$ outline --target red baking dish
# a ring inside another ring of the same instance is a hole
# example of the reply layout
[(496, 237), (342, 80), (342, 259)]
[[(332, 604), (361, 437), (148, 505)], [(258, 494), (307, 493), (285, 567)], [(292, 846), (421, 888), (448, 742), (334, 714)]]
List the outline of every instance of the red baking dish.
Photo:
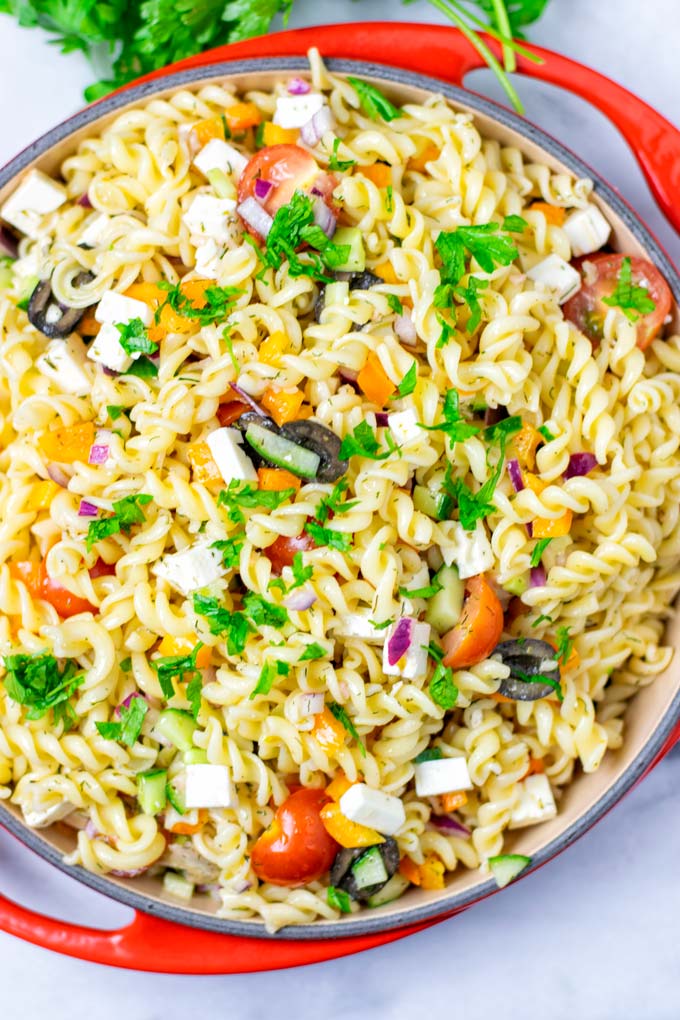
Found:
[[(269, 937), (258, 922), (228, 922), (206, 910), (174, 905), (151, 879), (128, 881), (98, 876), (64, 865), (63, 856), (71, 847), (62, 830), (30, 830), (12, 807), (0, 803), (0, 823), (40, 855), (92, 887), (137, 909), (133, 924), (115, 932), (103, 932), (45, 918), (0, 896), (0, 930), (68, 955), (115, 966), (160, 972), (207, 974), (269, 970), (333, 959), (393, 941), (461, 911), (496, 891), (493, 882), (478, 875), (457, 876), (443, 893), (424, 893), (351, 918), (288, 929)], [(303, 68), (306, 49), (316, 45), (335, 71), (377, 80), (396, 96), (442, 90), (456, 105), (472, 110), (483, 132), (514, 138), (519, 145), (596, 182), (596, 197), (613, 221), (617, 246), (651, 257), (667, 278), (676, 298), (675, 321), (679, 326), (680, 277), (664, 251), (619, 195), (575, 155), (534, 126), (497, 105), (461, 88), (466, 73), (483, 65), (477, 53), (455, 29), (392, 22), (321, 27), (281, 33), (214, 50), (160, 71), (73, 117), (33, 144), (0, 172), (0, 192), (11, 187), (12, 178), (35, 162), (49, 170), (56, 166), (74, 139), (96, 129), (96, 121), (160, 92), (206, 79), (233, 75), (246, 81)], [(546, 863), (595, 823), (662, 758), (680, 737), (680, 671), (672, 668), (653, 685), (641, 690), (628, 717), (628, 735), (622, 751), (608, 754), (599, 773), (579, 778), (566, 795), (559, 818), (540, 827), (541, 833), (513, 835), (511, 852), (531, 854), (534, 868)], [(680, 132), (644, 102), (601, 75), (550, 51), (536, 49), (542, 65), (520, 60), (519, 72), (562, 86), (590, 101), (609, 117), (628, 141), (665, 215), (680, 230), (676, 197), (680, 192)], [(670, 623), (667, 641), (680, 649), (680, 619)], [(193, 928), (188, 940), (185, 925)]]

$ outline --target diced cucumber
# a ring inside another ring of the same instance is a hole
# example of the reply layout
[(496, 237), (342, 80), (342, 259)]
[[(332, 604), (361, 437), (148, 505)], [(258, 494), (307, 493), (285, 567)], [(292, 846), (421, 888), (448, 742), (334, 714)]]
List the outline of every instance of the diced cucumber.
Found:
[(214, 168), (207, 172), (208, 179), (218, 197), (236, 199), (237, 195), (236, 187), (223, 171), (218, 168)]
[(504, 590), (515, 596), (521, 596), (529, 587), (529, 574), (525, 574), (512, 579), (503, 585)]
[(137, 775), (138, 789), (138, 801), (144, 814), (154, 816), (165, 810), (167, 800), (166, 795), (167, 769), (154, 769)]
[(489, 858), (488, 862), (490, 868), (499, 888), (503, 888), (511, 882), (523, 871), (531, 864), (532, 859), (528, 856), (515, 854), (501, 855)]
[(478, 397), (472, 399), (471, 407), (472, 411), (478, 414), (484, 413), (487, 409), (488, 406), (483, 398)]
[(438, 634), (444, 634), (458, 623), (463, 608), (465, 587), (464, 582), (460, 579), (456, 566), (442, 566), (433, 579), (441, 585), (441, 590), (428, 600), (425, 616), (426, 620)]
[(206, 751), (201, 748), (193, 747), (183, 753), (183, 760), (185, 764), (208, 764), (208, 757)]
[(338, 246), (347, 244), (350, 248), (350, 252), (344, 263), (333, 267), (339, 271), (364, 272), (366, 264), (366, 258), (361, 231), (356, 227), (338, 227), (333, 236), (333, 243)]
[(170, 871), (166, 871), (163, 877), (163, 886), (165, 891), (170, 895), (187, 902), (191, 900), (194, 893), (194, 884), (190, 882), (178, 873)]
[(311, 479), (315, 478), (320, 465), (320, 458), (318, 454), (256, 424), (250, 424), (247, 429), (245, 437), (250, 446), (264, 459), (278, 467), (285, 468), (299, 477)]
[(395, 873), (383, 887), (376, 893), (371, 896), (366, 902), (369, 907), (378, 907), (397, 899), (403, 894), (410, 884), (408, 880), (398, 873)]
[(445, 520), (450, 519), (452, 512), (455, 507), (452, 497), (441, 490), (437, 491), (420, 485), (416, 485), (413, 492), (414, 508), (437, 520)]
[(180, 709), (168, 708), (160, 713), (155, 729), (162, 736), (169, 741), (180, 751), (189, 751), (193, 746), (193, 736), (198, 724), (190, 713)]
[(36, 276), (25, 277), (21, 291), (20, 299), (17, 303), (17, 307), (23, 310), (27, 310), (31, 295), (40, 282), (40, 278)]
[(358, 858), (351, 870), (358, 890), (386, 882), (389, 877), (381, 854), (378, 846), (373, 846)]
[(166, 789), (167, 800), (178, 814), (184, 815), (186, 811), (185, 794), (185, 776), (183, 770), (167, 782)]
[(8, 257), (0, 257), (0, 289), (7, 289), (12, 285), (13, 279), (13, 260)]

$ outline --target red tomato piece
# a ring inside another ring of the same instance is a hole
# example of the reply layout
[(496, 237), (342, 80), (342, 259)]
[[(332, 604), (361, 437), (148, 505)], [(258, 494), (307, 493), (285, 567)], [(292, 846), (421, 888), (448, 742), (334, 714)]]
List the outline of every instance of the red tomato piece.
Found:
[(84, 612), (98, 613), (98, 609), (86, 600), (72, 593), (56, 581), (49, 577), (44, 562), (25, 561), (10, 563), (10, 571), (13, 577), (24, 582), (32, 597), (44, 600), (50, 603), (61, 617), (65, 619)]
[(504, 617), (501, 603), (484, 575), (477, 575), (466, 580), (466, 594), (462, 613), (459, 622), (441, 638), (445, 654), (443, 661), (444, 665), (456, 669), (466, 668), (481, 661), (490, 655), (499, 642), (503, 631)]
[(93, 580), (104, 576), (113, 576), (116, 572), (116, 563), (109, 564), (99, 557), (93, 567), (89, 569), (88, 573)]
[(290, 795), (277, 811), (273, 822), (254, 844), (251, 855), (251, 862), (256, 875), (263, 881), (282, 886), (298, 886), (317, 880), (329, 870), (339, 849), (339, 845), (328, 833), (320, 817), (320, 810), (330, 800), (323, 790), (303, 788)]
[(217, 417), (221, 427), (226, 427), (230, 426), (249, 408), (245, 402), (238, 400), (233, 400), (219, 405), (217, 412)]
[[(601, 340), (604, 319), (609, 307), (602, 299), (609, 296), (615, 291), (625, 254), (603, 254), (584, 256), (574, 260), (573, 265), (581, 274), (584, 281), (580, 291), (563, 305), (563, 314), (596, 344)], [(645, 287), (655, 305), (654, 311), (640, 316), (637, 320), (637, 346), (644, 350), (658, 335), (671, 308), (672, 296), (668, 285), (659, 271), (649, 260), (631, 256), (632, 284)]]
[(317, 548), (315, 541), (307, 532), (303, 531), (299, 535), (291, 537), (279, 536), (272, 545), (262, 550), (263, 554), (271, 560), (273, 573), (280, 575), (284, 566), (292, 566), (295, 554)]
[(272, 186), (265, 198), (260, 200), (263, 207), (272, 217), (283, 206), (289, 203), (296, 190), (307, 191), (319, 175), (320, 171), (316, 162), (309, 152), (299, 146), (291, 144), (280, 144), (262, 148), (252, 157), (241, 174), (238, 185), (238, 197), (239, 203), (250, 197), (255, 195), (255, 184), (258, 179), (269, 182)]

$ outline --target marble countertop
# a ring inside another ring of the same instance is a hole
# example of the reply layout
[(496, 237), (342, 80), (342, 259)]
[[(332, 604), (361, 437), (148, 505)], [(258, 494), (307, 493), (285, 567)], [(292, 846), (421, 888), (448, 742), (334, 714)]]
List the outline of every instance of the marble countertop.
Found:
[[(324, 1020), (396, 1020), (422, 1014), (463, 1016), (468, 1020), (549, 1018), (556, 1020), (676, 1020), (680, 1013), (680, 882), (678, 878), (680, 751), (674, 752), (587, 836), (546, 868), (462, 915), (409, 939), (356, 957), (291, 971), (228, 977), (192, 978), (123, 972), (59, 957), (0, 933), (0, 973), (4, 976), (2, 1016), (60, 1020), (90, 1016), (101, 1020), (182, 1020), (197, 1013), (247, 1020), (280, 1015), (308, 1020), (323, 1014)], [(532, 31), (532, 40), (585, 62), (627, 85), (675, 122), (680, 122), (680, 93), (677, 58), (680, 42), (677, 0), (654, 0), (654, 16), (642, 18), (637, 0), (552, 0), (545, 17)], [(81, 89), (92, 80), (90, 69), (78, 54), (65, 58), (37, 32), (22, 30), (0, 15), (0, 93), (3, 97), (0, 163), (81, 104)], [(519, 83), (528, 115), (597, 167), (641, 213), (680, 265), (680, 240), (660, 215), (635, 163), (617, 132), (583, 101), (534, 82)], [(129, 921), (131, 912), (56, 872), (0, 830), (0, 892), (55, 917), (104, 928), (115, 928)], [(358, 20), (441, 20), (422, 1), (404, 10), (392, 0), (297, 0), (291, 26)], [(498, 99), (498, 89), (487, 72), (475, 72), (467, 84)]]

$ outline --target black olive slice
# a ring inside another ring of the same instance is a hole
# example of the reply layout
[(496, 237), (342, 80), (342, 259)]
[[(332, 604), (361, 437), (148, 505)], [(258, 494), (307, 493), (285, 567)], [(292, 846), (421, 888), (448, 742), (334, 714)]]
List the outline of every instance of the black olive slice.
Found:
[[(552, 694), (559, 688), (560, 672), (556, 659), (557, 653), (551, 645), (539, 639), (527, 638), (501, 642), (492, 654), (510, 668), (510, 676), (500, 682), (499, 693), (514, 700), (525, 701), (539, 700)], [(541, 681), (540, 676), (553, 681), (549, 684)], [(533, 683), (530, 678), (535, 676), (537, 680)]]

